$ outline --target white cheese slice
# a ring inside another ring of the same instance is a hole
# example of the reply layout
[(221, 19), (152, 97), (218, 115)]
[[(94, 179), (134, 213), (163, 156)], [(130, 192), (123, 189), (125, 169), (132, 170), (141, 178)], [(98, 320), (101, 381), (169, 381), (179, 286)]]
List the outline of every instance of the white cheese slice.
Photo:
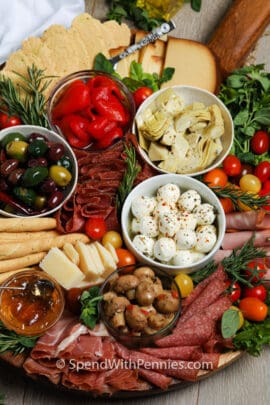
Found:
[(94, 245), (95, 245), (97, 249), (101, 259), (104, 265), (106, 273), (111, 272), (115, 270), (117, 266), (116, 265), (112, 257), (112, 256), (105, 247), (102, 246), (99, 242), (95, 242)]
[(100, 257), (97, 249), (94, 243), (90, 243), (92, 244), (88, 244), (87, 247), (89, 250), (92, 258), (96, 266), (98, 273), (98, 274), (102, 275), (104, 273), (105, 269), (104, 265)]
[(92, 279), (90, 280), (96, 279), (99, 275), (99, 271), (86, 244), (83, 243), (79, 241), (77, 241), (75, 247), (80, 257), (80, 261), (79, 266), (82, 271), (85, 275), (87, 279)]
[(105, 246), (106, 249), (108, 250), (112, 257), (115, 263), (118, 263), (119, 261), (119, 259), (117, 255), (116, 251), (114, 247), (111, 243), (107, 242)]

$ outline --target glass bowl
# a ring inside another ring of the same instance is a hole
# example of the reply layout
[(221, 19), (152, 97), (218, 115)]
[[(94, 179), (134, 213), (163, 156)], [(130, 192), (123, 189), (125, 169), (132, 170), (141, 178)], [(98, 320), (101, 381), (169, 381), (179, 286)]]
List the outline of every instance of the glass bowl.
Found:
[[(28, 270), (11, 276), (2, 283), (0, 287), (5, 287), (5, 289), (0, 289), (0, 319), (7, 328), (14, 331), (18, 334), (28, 336), (37, 336), (43, 334), (57, 322), (61, 316), (64, 309), (65, 303), (63, 292), (59, 284), (50, 276), (44, 272), (36, 270)], [(55, 287), (51, 290), (48, 286), (44, 289), (40, 289), (41, 295), (35, 292), (33, 284), (41, 280), (49, 281)], [(8, 289), (8, 287), (21, 288), (23, 289)]]
[[(155, 274), (161, 281), (163, 288), (170, 290), (173, 288), (177, 293), (179, 298), (179, 307), (170, 323), (156, 332), (150, 335), (146, 335), (136, 336), (129, 334), (122, 333), (117, 329), (112, 326), (105, 312), (105, 301), (101, 301), (99, 304), (99, 311), (101, 318), (109, 332), (117, 341), (128, 347), (142, 347), (154, 345), (155, 341), (169, 334), (175, 325), (180, 315), (181, 309), (181, 294), (177, 284), (175, 283), (174, 279), (165, 272), (153, 266), (149, 266), (153, 270)], [(105, 281), (101, 287), (100, 292), (100, 296), (108, 292), (112, 291), (112, 285), (116, 277), (120, 275), (132, 274), (135, 270), (146, 266), (142, 264), (137, 265), (129, 265), (118, 269), (112, 273), (110, 275)]]
[[(122, 128), (124, 134), (131, 129), (132, 124), (134, 119), (136, 109), (132, 94), (124, 84), (118, 79), (112, 75), (107, 73), (95, 70), (86, 70), (73, 73), (67, 76), (60, 80), (52, 90), (48, 100), (47, 110), (47, 114), (50, 126), (54, 131), (65, 137), (65, 133), (61, 129), (57, 123), (53, 119), (53, 111), (54, 107), (59, 100), (67, 89), (70, 84), (77, 80), (81, 80), (85, 82), (97, 76), (103, 76), (108, 78), (112, 80), (116, 83), (118, 88), (123, 96), (122, 104), (125, 108), (128, 113), (129, 117), (127, 124)], [(94, 142), (90, 143), (90, 144), (78, 149), (103, 149), (96, 147)], [(80, 114), (80, 111), (77, 112)]]

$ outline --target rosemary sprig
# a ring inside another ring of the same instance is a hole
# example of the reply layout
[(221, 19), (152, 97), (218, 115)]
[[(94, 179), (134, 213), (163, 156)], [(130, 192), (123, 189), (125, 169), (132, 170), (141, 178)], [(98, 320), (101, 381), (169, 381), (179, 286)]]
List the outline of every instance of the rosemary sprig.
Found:
[(5, 352), (10, 351), (15, 355), (17, 355), (29, 350), (29, 349), (33, 348), (35, 344), (38, 337), (33, 337), (23, 336), (19, 335), (14, 332), (9, 330), (0, 322), (0, 353), (4, 353)]
[(39, 69), (34, 65), (27, 68), (27, 78), (18, 73), (13, 71), (22, 81), (15, 86), (10, 78), (6, 78), (3, 74), (0, 78), (0, 93), (1, 97), (0, 102), (0, 110), (4, 112), (8, 111), (8, 114), (18, 116), (24, 124), (28, 124), (49, 127), (49, 126), (46, 114), (46, 99), (44, 93), (50, 84), (52, 76), (47, 76), (44, 74), (44, 70)]
[(134, 146), (132, 145), (129, 146), (125, 145), (124, 147), (124, 151), (126, 155), (126, 170), (117, 192), (116, 202), (117, 210), (120, 210), (127, 196), (130, 192), (133, 186), (134, 181), (141, 170), (140, 166), (137, 164), (136, 153)]
[(5, 405), (5, 395), (2, 393), (0, 393), (0, 405)]
[[(230, 256), (227, 257), (222, 260), (221, 263), (224, 269), (228, 276), (233, 282), (237, 281), (252, 288), (251, 278), (258, 277), (260, 270), (248, 268), (248, 269), (251, 274), (250, 280), (243, 276), (243, 271), (247, 270), (247, 264), (251, 261), (255, 260), (259, 258), (266, 258), (266, 252), (262, 249), (254, 247), (254, 237), (253, 237), (244, 244), (242, 248), (238, 248), (234, 249)], [(212, 261), (201, 270), (193, 274), (192, 278), (195, 283), (198, 283), (212, 274), (217, 269), (217, 265)]]
[(218, 197), (223, 198), (230, 198), (233, 204), (236, 209), (241, 209), (241, 205), (239, 208), (239, 201), (250, 208), (250, 209), (255, 210), (261, 207), (265, 206), (269, 204), (270, 195), (258, 196), (257, 194), (244, 192), (239, 189), (229, 185), (223, 187), (211, 187), (211, 189)]

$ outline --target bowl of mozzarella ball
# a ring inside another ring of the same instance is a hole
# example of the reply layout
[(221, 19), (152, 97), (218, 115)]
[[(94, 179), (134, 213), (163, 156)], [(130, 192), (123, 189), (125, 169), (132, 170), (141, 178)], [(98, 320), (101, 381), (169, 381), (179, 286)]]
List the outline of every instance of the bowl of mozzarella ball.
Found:
[(206, 185), (195, 179), (187, 176), (174, 174), (166, 174), (156, 176), (144, 181), (134, 188), (125, 201), (122, 211), (121, 221), (123, 236), (126, 246), (136, 257), (140, 262), (157, 267), (175, 275), (180, 272), (191, 273), (204, 267), (213, 257), (221, 245), (225, 232), (225, 215), (222, 207), (217, 197)]

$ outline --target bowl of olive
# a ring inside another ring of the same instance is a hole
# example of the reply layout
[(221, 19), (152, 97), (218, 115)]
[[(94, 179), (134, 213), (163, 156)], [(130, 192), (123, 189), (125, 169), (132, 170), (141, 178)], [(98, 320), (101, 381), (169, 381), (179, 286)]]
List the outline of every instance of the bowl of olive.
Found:
[(11, 217), (20, 217), (25, 216), (38, 217), (47, 216), (57, 211), (72, 194), (77, 184), (78, 172), (77, 161), (73, 151), (67, 142), (59, 135), (52, 131), (42, 127), (29, 125), (20, 125), (22, 126), (11, 127), (0, 131), (0, 215)]

